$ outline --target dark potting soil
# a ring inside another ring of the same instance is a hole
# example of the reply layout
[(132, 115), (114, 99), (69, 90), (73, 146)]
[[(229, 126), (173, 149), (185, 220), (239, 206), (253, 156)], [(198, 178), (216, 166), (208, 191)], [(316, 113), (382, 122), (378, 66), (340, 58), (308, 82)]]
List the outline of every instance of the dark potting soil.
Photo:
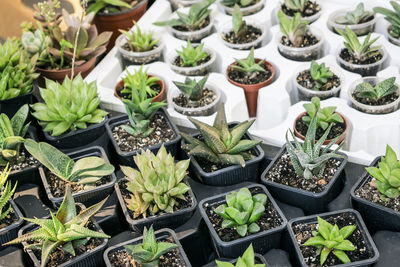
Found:
[[(162, 88), (160, 84), (157, 83), (149, 87), (156, 92), (157, 92), (155, 96), (151, 96), (148, 94), (147, 93), (147, 98), (151, 98), (156, 96), (157, 95), (161, 92)], [(119, 97), (121, 97), (123, 99), (130, 99), (131, 97), (126, 93), (122, 93), (120, 92), (124, 89), (122, 85), (121, 87), (120, 84), (119, 84), (116, 91)]]
[[(333, 125), (330, 131), (326, 140), (331, 139), (332, 139), (343, 134), (345, 130), (345, 123), (333, 123)], [(297, 131), (304, 136), (306, 136), (306, 135), (309, 125), (305, 123), (302, 119), (304, 116), (302, 117), (296, 121), (296, 126), (295, 126)], [(321, 127), (318, 127), (316, 133), (316, 140), (318, 140), (322, 137), (325, 132)]]
[[(131, 46), (127, 43), (125, 43), (122, 47), (123, 49), (127, 51), (138, 52), (138, 53), (141, 52), (146, 52), (151, 51), (157, 48), (158, 46), (159, 45), (154, 45), (150, 50), (142, 51), (132, 51)], [(154, 39), (150, 40), (153, 41), (154, 41)]]
[(188, 108), (193, 108), (204, 107), (214, 102), (217, 97), (217, 96), (214, 91), (206, 88), (203, 89), (203, 90), (201, 99), (198, 101), (199, 105), (198, 106), (194, 106), (190, 104), (190, 100), (182, 93), (180, 93), (177, 97), (173, 98), (174, 103), (179, 106), (181, 107)]
[(326, 165), (323, 175), (319, 178), (315, 176), (311, 179), (306, 179), (297, 175), (291, 161), (289, 154), (285, 151), (283, 154), (277, 161), (265, 176), (267, 180), (297, 188), (316, 193), (319, 193), (325, 190), (330, 181), (338, 170), (342, 160), (334, 158), (329, 159)]
[[(177, 203), (173, 208), (174, 212), (188, 208), (192, 206), (193, 200), (190, 195), (188, 191), (187, 193), (184, 194), (185, 200), (184, 200), (177, 198), (175, 199)], [(128, 181), (124, 180), (118, 182), (121, 193), (124, 200), (132, 198), (131, 197), (132, 193), (127, 190), (127, 185)], [(134, 212), (127, 208), (127, 210), (131, 219), (135, 220), (139, 220), (145, 218), (141, 215), (134, 219)], [(158, 216), (166, 213), (160, 210), (157, 214), (153, 215), (147, 214), (147, 218), (154, 216)], [(125, 204), (126, 206), (126, 201)]]
[(263, 67), (265, 70), (265, 72), (257, 71), (250, 73), (242, 72), (235, 69), (230, 69), (228, 72), (228, 78), (238, 83), (247, 85), (258, 84), (263, 82), (267, 80), (271, 77), (272, 73), (264, 64)]
[(208, 16), (203, 22), (198, 25), (198, 27), (194, 28), (185, 26), (183, 25), (177, 26), (173, 26), (174, 29), (183, 32), (189, 32), (196, 31), (202, 29), (206, 27), (210, 24), (210, 19)]
[(356, 58), (351, 54), (347, 48), (343, 48), (340, 53), (339, 56), (344, 60), (347, 62), (354, 64), (360, 65), (364, 65), (371, 64), (377, 62), (382, 59), (383, 56), (380, 51), (376, 56), (368, 58), (364, 60), (360, 60)]
[(247, 30), (244, 36), (242, 36), (238, 38), (233, 30), (227, 33), (222, 34), (222, 38), (227, 42), (234, 44), (244, 44), (252, 42), (256, 40), (261, 36), (262, 32), (260, 29), (255, 27), (251, 25), (247, 25)]
[[(23, 148), (21, 148), (20, 151), (20, 155), (17, 161), (21, 161), (19, 160), (23, 159), (23, 161), (18, 163), (14, 163), (10, 162), (10, 166), (9, 169), (11, 172), (9, 173), (21, 171), (28, 168), (33, 167), (35, 167), (39, 165), (39, 162)], [(5, 166), (1, 166), (0, 168), (0, 172), (3, 172)]]
[[(311, 75), (310, 70), (306, 70), (299, 73), (296, 80), (302, 86), (306, 88), (311, 90), (315, 90), (316, 83), (314, 79), (313, 79)], [(317, 90), (319, 91), (328, 91), (338, 87), (341, 83), (340, 79), (335, 73), (332, 77), (328, 78), (327, 82), (322, 86)]]
[[(308, 47), (312, 46), (316, 44), (320, 41), (315, 35), (314, 35), (309, 31), (307, 31), (305, 35), (302, 44), (297, 48)], [(282, 36), (281, 40), (281, 44), (285, 46), (294, 47), (295, 47), (290, 40), (286, 36)]]
[[(10, 211), (4, 219), (0, 220), (0, 229), (6, 228), (6, 227), (11, 225), (17, 222), (18, 221), (18, 217), (17, 217), (15, 212), (13, 208), (11, 207)], [(12, 205), (9, 203), (7, 203), (3, 208), (3, 213), (7, 208), (8, 210), (8, 205)]]
[[(173, 64), (174, 65), (179, 67), (193, 67), (191, 66), (185, 66), (184, 63), (184, 62), (180, 56), (177, 56), (174, 61)], [(198, 62), (197, 61), (197, 66), (200, 66), (208, 62), (211, 58), (211, 57), (209, 54), (208, 56), (204, 58)]]
[(394, 210), (395, 211), (399, 212), (400, 210), (400, 197), (396, 198), (389, 198), (388, 197), (386, 201), (380, 198), (382, 194), (379, 191), (376, 186), (375, 180), (376, 179), (369, 175), (368, 179), (365, 182), (365, 183), (356, 190), (355, 191), (355, 195), (361, 198), (365, 199), (369, 201), (389, 208)]
[[(119, 250), (112, 251), (107, 255), (110, 261), (112, 267), (141, 267), (142, 264), (135, 262), (131, 255), (123, 248)], [(184, 260), (179, 252), (178, 248), (163, 255), (159, 259), (158, 267), (182, 267), (187, 266)], [(172, 236), (168, 238), (163, 238), (156, 241), (161, 242), (165, 242), (174, 243)]]
[[(113, 136), (122, 152), (129, 152), (155, 145), (168, 142), (174, 139), (176, 135), (164, 116), (158, 113), (152, 118), (149, 126), (155, 129), (148, 137), (144, 137), (140, 135), (135, 137), (131, 135), (119, 126), (113, 127), (112, 132)], [(128, 121), (125, 125), (129, 125)]]
[(302, 17), (308, 17), (313, 15), (319, 12), (321, 9), (320, 5), (317, 3), (312, 1), (308, 1), (307, 3), (306, 1), (305, 7), (303, 11), (294, 10), (290, 9), (284, 4), (281, 5), (281, 8), (283, 12), (287, 15), (292, 17), (298, 12), (302, 13), (301, 14)]
[(371, 106), (379, 106), (389, 104), (395, 101), (400, 97), (396, 92), (383, 97), (377, 100), (369, 98), (363, 98), (358, 96), (360, 95), (356, 92), (352, 92), (354, 93), (352, 95), (354, 99), (363, 104), (365, 104)]
[[(235, 228), (223, 228), (221, 227), (223, 219), (219, 214), (214, 213), (214, 209), (220, 205), (226, 203), (224, 200), (223, 202), (215, 203), (211, 204), (205, 203), (203, 207), (206, 211), (206, 213), (215, 230), (222, 241), (227, 242), (235, 240), (242, 238), (237, 232)], [(256, 222), (260, 228), (260, 232), (265, 231), (276, 228), (282, 225), (282, 220), (278, 213), (274, 208), (270, 200), (268, 199), (266, 204), (264, 213)], [(260, 193), (266, 193), (259, 187), (249, 189), (253, 196), (254, 195)], [(251, 235), (249, 232), (247, 236)]]
[[(312, 231), (317, 231), (317, 223), (297, 223), (292, 226), (292, 228), (296, 239), (304, 258), (306, 264), (311, 267), (315, 267), (320, 266), (320, 256), (316, 254), (317, 248), (312, 246), (304, 246), (303, 244), (312, 237)], [(368, 249), (367, 245), (367, 241), (361, 229), (357, 228), (347, 239), (357, 248), (353, 251), (344, 251), (350, 259), (352, 263), (371, 258), (375, 255), (372, 250)], [(346, 212), (338, 215), (333, 215), (325, 220), (333, 225), (337, 224), (339, 228), (349, 225), (356, 225), (356, 218), (354, 214)], [(331, 252), (323, 266), (330, 266), (344, 264)]]

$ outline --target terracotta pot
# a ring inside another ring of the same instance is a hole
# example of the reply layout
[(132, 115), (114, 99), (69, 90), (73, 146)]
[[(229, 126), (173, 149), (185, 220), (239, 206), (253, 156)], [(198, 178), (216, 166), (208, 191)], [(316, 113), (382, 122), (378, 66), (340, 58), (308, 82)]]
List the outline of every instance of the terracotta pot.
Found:
[(97, 13), (94, 18), (93, 22), (96, 26), (99, 33), (106, 31), (112, 31), (113, 33), (107, 46), (107, 52), (114, 46), (116, 38), (120, 35), (119, 29), (125, 30), (129, 30), (133, 25), (133, 20), (138, 21), (145, 12), (148, 4), (148, 0), (141, 0), (138, 4), (131, 9), (116, 13), (107, 14), (105, 13)]
[[(257, 108), (258, 94), (259, 89), (264, 87), (270, 84), (274, 79), (276, 73), (276, 69), (275, 68), (270, 62), (264, 60), (264, 64), (267, 69), (271, 71), (271, 76), (266, 80), (260, 83), (256, 84), (246, 85), (248, 84), (242, 84), (234, 81), (230, 79), (228, 75), (230, 68), (230, 66), (237, 65), (237, 61), (231, 64), (227, 67), (226, 74), (227, 78), (230, 82), (236, 86), (243, 88), (245, 92), (246, 101), (248, 109), (249, 115), (251, 117), (255, 117), (257, 112)], [(261, 59), (255, 59), (256, 63), (257, 62), (261, 61)]]
[[(41, 87), (45, 87), (45, 78), (61, 83), (62, 83), (64, 79), (66, 76), (71, 77), (71, 68), (59, 70), (49, 69), (36, 68), (39, 73), (41, 74), (38, 79), (38, 85)], [(95, 66), (96, 58), (92, 58), (92, 59), (81, 65), (75, 68), (75, 76), (81, 73), (82, 77), (85, 78), (91, 71), (94, 67)]]
[[(303, 112), (296, 117), (293, 127), (295, 135), (302, 140), (305, 140), (305, 136), (304, 136), (298, 131), (297, 130), (295, 126), (296, 126), (296, 122), (302, 118), (303, 116), (307, 115), (307, 112)], [(341, 136), (336, 143), (337, 144), (341, 144), (344, 140), (349, 127), (349, 125), (346, 118), (341, 114), (337, 112), (335, 113), (339, 114), (342, 118), (343, 120), (345, 125), (345, 129)], [(324, 141), (323, 145), (327, 145), (334, 139), (328, 139)], [(315, 140), (316, 143), (319, 140)]]
[[(153, 102), (161, 102), (163, 99), (164, 98), (165, 84), (163, 80), (162, 80), (155, 82), (161, 86), (161, 90), (159, 94), (154, 97)], [(122, 80), (118, 82), (114, 89), (114, 94), (117, 98), (121, 100), (120, 92), (124, 87), (124, 83)], [(154, 77), (154, 75), (147, 75), (150, 77)]]

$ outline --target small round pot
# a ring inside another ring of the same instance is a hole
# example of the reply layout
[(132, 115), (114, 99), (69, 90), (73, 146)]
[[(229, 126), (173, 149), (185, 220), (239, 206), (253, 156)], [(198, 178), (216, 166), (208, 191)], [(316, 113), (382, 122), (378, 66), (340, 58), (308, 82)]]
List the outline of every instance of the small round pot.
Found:
[(347, 27), (352, 30), (355, 34), (359, 36), (368, 34), (370, 32), (374, 32), (376, 22), (377, 18), (375, 14), (373, 18), (373, 19), (369, 21), (363, 23), (352, 25), (339, 24), (335, 22), (335, 19), (339, 16), (345, 15), (348, 11), (352, 11), (348, 9), (342, 9), (334, 12), (329, 16), (327, 23), (328, 28), (333, 32), (336, 33), (335, 28), (337, 28), (343, 31), (345, 31), (346, 26)]
[(353, 107), (358, 110), (365, 113), (372, 114), (384, 114), (393, 112), (399, 109), (400, 103), (400, 89), (400, 85), (396, 83), (395, 85), (398, 87), (397, 93), (399, 96), (394, 102), (388, 104), (377, 106), (372, 106), (361, 103), (356, 100), (352, 95), (357, 85), (364, 82), (367, 82), (375, 85), (376, 84), (384, 80), (384, 78), (372, 76), (370, 77), (364, 77), (353, 82), (350, 87), (348, 91), (348, 96), (351, 102), (352, 106)]
[(171, 5), (173, 9), (174, 10), (185, 7), (189, 7), (193, 5), (194, 4), (203, 2), (203, 0), (170, 0)]
[[(154, 97), (153, 102), (160, 102), (163, 100), (165, 88), (165, 84), (163, 80), (161, 79), (162, 80), (155, 82), (161, 86), (161, 90), (159, 94), (158, 94)], [(118, 82), (114, 89), (114, 96), (121, 100), (122, 100), (121, 96), (120, 95), (120, 91), (122, 91), (124, 87), (124, 83), (122, 80)], [(154, 77), (154, 75), (148, 75), (148, 77)]]
[[(321, 17), (321, 10), (315, 14), (311, 16), (301, 17), (301, 19), (305, 21), (309, 21), (310, 23), (310, 24), (314, 22)], [(291, 21), (293, 18), (294, 17), (290, 16), (287, 15), (282, 11)], [(281, 11), (281, 8), (280, 9)]]
[(320, 40), (318, 43), (308, 47), (293, 47), (282, 45), (281, 40), (283, 35), (280, 31), (276, 36), (275, 40), (277, 44), (279, 53), (286, 58), (297, 61), (308, 61), (315, 60), (323, 56), (323, 48), (324, 38), (322, 33), (320, 30), (310, 27), (307, 29)]
[(173, 64), (174, 61), (178, 55), (176, 51), (174, 50), (170, 52), (167, 56), (167, 62), (170, 68), (175, 72), (182, 75), (189, 76), (203, 76), (211, 72), (213, 66), (216, 59), (216, 55), (215, 51), (209, 48), (204, 46), (203, 48), (205, 52), (207, 52), (210, 56), (210, 60), (207, 62), (203, 64), (193, 67), (183, 67), (177, 66)]
[[(226, 74), (228, 81), (238, 87), (241, 87), (244, 91), (249, 114), (250, 117), (255, 117), (257, 113), (258, 91), (262, 88), (272, 83), (275, 77), (276, 71), (274, 65), (267, 61), (264, 61), (265, 66), (271, 71), (271, 76), (266, 80), (260, 83), (256, 84), (246, 85), (248, 84), (241, 84), (230, 79), (228, 75), (228, 74), (230, 70), (230, 66), (237, 65), (237, 61), (231, 64), (227, 67)], [(255, 61), (258, 62), (262, 60), (257, 58)]]
[[(252, 5), (240, 8), (240, 12), (241, 11), (243, 16), (246, 16), (254, 14), (260, 11), (264, 8), (266, 0), (259, 0), (258, 2)], [(217, 4), (219, 8), (219, 9), (223, 10), (225, 14), (230, 15), (232, 15), (234, 10), (234, 8), (223, 5), (221, 0), (220, 0), (216, 2), (218, 3)]]
[(93, 22), (96, 26), (99, 33), (106, 31), (112, 31), (113, 33), (107, 46), (107, 51), (109, 51), (113, 46), (117, 37), (120, 35), (119, 29), (126, 30), (130, 29), (133, 25), (133, 20), (138, 21), (145, 12), (148, 4), (148, 0), (141, 0), (138, 4), (131, 9), (115, 13), (105, 14), (107, 13), (97, 13), (94, 18)]
[[(296, 136), (297, 137), (304, 141), (305, 140), (305, 136), (300, 133), (296, 128), (296, 122), (300, 120), (302, 117), (307, 115), (307, 112), (303, 112), (297, 116), (294, 122), (293, 126), (294, 132)], [(335, 112), (341, 116), (343, 120), (345, 125), (345, 129), (341, 136), (335, 144), (340, 144), (343, 142), (348, 131), (349, 125), (346, 118), (341, 114), (339, 112)], [(324, 145), (328, 145), (333, 139), (326, 139), (323, 144)], [(316, 143), (319, 140), (315, 140)]]
[(399, 38), (395, 38), (390, 35), (389, 32), (389, 26), (387, 29), (387, 37), (389, 41), (390, 42), (395, 45), (398, 46), (400, 46), (400, 40)]

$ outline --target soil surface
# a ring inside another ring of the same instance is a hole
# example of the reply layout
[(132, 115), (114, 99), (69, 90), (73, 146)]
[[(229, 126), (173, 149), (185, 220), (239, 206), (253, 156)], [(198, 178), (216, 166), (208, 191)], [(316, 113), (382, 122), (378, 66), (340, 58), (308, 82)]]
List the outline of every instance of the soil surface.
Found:
[(257, 71), (250, 73), (242, 72), (238, 70), (234, 69), (230, 69), (228, 72), (228, 78), (238, 83), (247, 85), (258, 84), (263, 82), (267, 80), (271, 77), (272, 73), (265, 65), (261, 66), (265, 69), (265, 72)]
[[(185, 66), (184, 63), (184, 62), (180, 56), (177, 56), (173, 62), (173, 65), (180, 67), (196, 67), (196, 66)], [(197, 61), (197, 66), (201, 66), (202, 65), (208, 62), (211, 58), (211, 57), (209, 54), (208, 56), (202, 59), (198, 62)]]
[(285, 151), (281, 157), (277, 161), (268, 172), (265, 177), (267, 180), (278, 183), (290, 186), (296, 188), (301, 189), (312, 192), (317, 193), (323, 192), (339, 168), (342, 161), (342, 159), (331, 158), (327, 161), (325, 169), (323, 175), (319, 178), (315, 176), (311, 179), (306, 179), (297, 175), (291, 161), (289, 154)]
[(396, 92), (383, 97), (377, 100), (369, 98), (365, 98), (359, 97), (358, 93), (354, 91), (352, 95), (355, 100), (363, 104), (365, 104), (371, 106), (380, 106), (384, 105), (389, 104), (395, 101), (400, 97)]
[[(318, 3), (312, 1), (308, 1), (305, 5), (304, 11), (300, 12), (302, 17), (308, 17), (313, 15), (317, 13), (321, 10), (321, 8)], [(296, 14), (295, 13), (299, 12), (298, 10), (294, 11), (296, 10), (289, 9), (285, 4), (282, 4), (281, 7), (282, 11), (287, 15), (292, 17)]]
[(322, 91), (328, 91), (333, 89), (339, 87), (341, 83), (340, 79), (335, 73), (332, 77), (328, 78), (327, 82), (317, 90), (315, 89), (316, 83), (314, 79), (313, 79), (311, 75), (310, 70), (306, 70), (299, 73), (296, 80), (300, 85), (306, 88), (311, 90)]
[[(18, 221), (18, 217), (17, 217), (15, 212), (13, 208), (11, 207), (10, 211), (4, 219), (0, 220), (0, 229), (2, 229), (15, 223)], [(3, 207), (3, 212), (7, 210), (9, 205), (11, 205), (12, 204), (8, 203)]]
[(202, 94), (202, 96), (198, 103), (200, 104), (198, 106), (194, 106), (190, 104), (190, 100), (182, 93), (180, 93), (177, 97), (173, 98), (174, 103), (179, 106), (181, 107), (188, 108), (193, 108), (204, 107), (211, 104), (216, 100), (217, 96), (214, 91), (206, 88), (204, 88)]
[(206, 27), (210, 24), (210, 19), (208, 16), (203, 22), (199, 24), (199, 26), (193, 29), (192, 29), (188, 27), (183, 25), (177, 26), (173, 26), (174, 29), (183, 32), (189, 32), (196, 31), (202, 29)]
[(226, 42), (234, 44), (244, 44), (252, 42), (256, 40), (262, 35), (262, 31), (259, 29), (251, 25), (247, 25), (247, 30), (245, 35), (238, 38), (233, 30), (227, 33), (222, 34), (222, 37)]
[[(214, 213), (214, 209), (220, 205), (226, 203), (225, 201), (217, 203), (211, 204), (205, 203), (203, 207), (206, 211), (208, 217), (214, 228), (221, 240), (227, 242), (235, 240), (242, 238), (237, 232), (235, 228), (223, 228), (221, 227), (223, 219), (219, 214)], [(282, 224), (282, 219), (274, 208), (270, 200), (268, 199), (266, 204), (264, 213), (256, 222), (260, 228), (260, 232), (264, 231), (278, 227)], [(254, 195), (260, 193), (266, 193), (259, 187), (254, 188), (250, 188), (250, 192)], [(251, 233), (247, 233), (247, 236), (251, 235)]]
[(351, 54), (347, 48), (343, 48), (340, 53), (339, 56), (344, 60), (347, 62), (358, 65), (364, 65), (371, 64), (377, 62), (381, 60), (383, 56), (380, 51), (376, 56), (368, 58), (364, 60), (360, 60), (356, 58)]
[[(343, 134), (345, 130), (345, 123), (333, 123), (333, 125), (330, 131), (326, 140), (331, 139), (332, 139)], [(300, 117), (300, 119), (296, 121), (296, 126), (295, 126), (297, 131), (305, 137), (309, 126), (310, 125), (306, 124)], [(316, 133), (316, 140), (318, 140), (322, 137), (325, 132), (321, 127), (318, 127)]]
[[(127, 43), (125, 43), (122, 47), (124, 50), (129, 51), (140, 53), (137, 51), (132, 51), (131, 46)], [(146, 52), (151, 51), (157, 48), (158, 46), (157, 44), (153, 46), (150, 50), (142, 51), (140, 52)], [(151, 40), (154, 41), (154, 39)], [(126, 41), (129, 42), (129, 40)]]
[[(312, 46), (318, 43), (320, 40), (314, 35), (309, 31), (307, 31), (304, 37), (302, 44), (296, 48), (308, 47)], [(291, 41), (286, 36), (282, 36), (281, 40), (281, 44), (285, 46), (294, 47), (295, 47)]]
[[(39, 162), (22, 147), (21, 146), (20, 152), (20, 156), (18, 160), (22, 159), (23, 158), (24, 160), (22, 162), (15, 164), (10, 163), (9, 171), (10, 170), (11, 171), (10, 174), (32, 167), (37, 167), (39, 164)], [(0, 172), (3, 172), (5, 166), (1, 166), (0, 168)]]
[[(140, 149), (144, 149), (148, 147), (162, 143), (168, 142), (172, 140), (176, 137), (176, 134), (171, 127), (165, 117), (161, 114), (157, 113), (152, 119), (149, 126), (154, 128), (154, 130), (148, 137), (144, 137), (140, 135), (135, 137), (131, 135), (119, 126), (113, 127), (112, 132), (113, 136), (119, 147), (123, 152), (129, 152), (134, 151)], [(128, 121), (125, 125), (129, 125)]]
[[(305, 261), (308, 266), (313, 267), (321, 266), (320, 263), (320, 256), (316, 254), (317, 248), (312, 246), (304, 246), (303, 244), (312, 237), (312, 231), (317, 231), (317, 223), (305, 224), (307, 223), (295, 223), (292, 227), (298, 245), (303, 255)], [(357, 227), (355, 231), (347, 239), (357, 248), (353, 251), (344, 251), (350, 259), (352, 263), (374, 257), (374, 252), (367, 247), (368, 242), (362, 230)], [(341, 213), (343, 214), (334, 215), (325, 220), (332, 224), (337, 224), (339, 228), (349, 225), (356, 225), (356, 218), (354, 214), (350, 213)], [(331, 252), (323, 266), (330, 266), (344, 264)]]

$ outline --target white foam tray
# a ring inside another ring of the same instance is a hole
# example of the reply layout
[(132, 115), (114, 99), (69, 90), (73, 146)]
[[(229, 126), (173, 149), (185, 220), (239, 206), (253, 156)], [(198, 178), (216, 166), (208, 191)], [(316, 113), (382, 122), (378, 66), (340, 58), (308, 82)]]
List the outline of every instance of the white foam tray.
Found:
[[(322, 101), (322, 106), (333, 105), (337, 106), (337, 111), (346, 117), (350, 124), (350, 130), (347, 135), (343, 149), (349, 156), (349, 161), (361, 164), (369, 164), (376, 156), (384, 153), (386, 144), (391, 145), (400, 155), (400, 110), (390, 114), (382, 115), (371, 115), (360, 112), (349, 106), (347, 91), (350, 84), (361, 76), (341, 69), (336, 62), (335, 55), (338, 48), (342, 46), (343, 41), (342, 37), (330, 31), (326, 26), (329, 14), (335, 10), (348, 7), (352, 8), (356, 5), (356, 1), (341, 0), (319, 0), (322, 10), (321, 17), (311, 25), (324, 33), (324, 57), (318, 60), (331, 66), (335, 73), (340, 74), (342, 78), (342, 88), (339, 98), (332, 98)], [(278, 53), (275, 36), (279, 31), (276, 15), (280, 0), (267, 0), (264, 9), (253, 15), (244, 17), (264, 23), (268, 30), (262, 46), (255, 50), (255, 56), (272, 62), (277, 68), (277, 77), (273, 83), (259, 91), (258, 106), (256, 121), (250, 131), (253, 135), (269, 144), (276, 145), (284, 144), (286, 131), (293, 126), (293, 122), (297, 115), (303, 111), (303, 102), (298, 102), (297, 93), (292, 84), (293, 76), (302, 68), (307, 68), (310, 63), (298, 62), (286, 59)], [(228, 65), (233, 62), (235, 58), (247, 57), (248, 51), (233, 50), (225, 46), (216, 32), (201, 41), (216, 51), (217, 58), (208, 82), (219, 87), (222, 91), (222, 98), (225, 103), (228, 121), (240, 121), (248, 119), (248, 115), (243, 90), (229, 83), (225, 77), (225, 71)], [(125, 112), (121, 101), (114, 96), (114, 87), (124, 74), (117, 55), (117, 50), (115, 46), (89, 75), (85, 80), (90, 81), (96, 80), (101, 101), (103, 107), (114, 111)], [(185, 42), (175, 38), (164, 28), (153, 26), (153, 22), (168, 19), (171, 13), (170, 3), (166, 0), (157, 0), (139, 21), (141, 29), (155, 31), (161, 35), (165, 44), (164, 55), (165, 60), (169, 52), (181, 47)], [(377, 76), (388, 77), (395, 76), (399, 84), (400, 47), (394, 45), (387, 41), (386, 34), (387, 22), (379, 15), (374, 35), (380, 37), (378, 42), (385, 47), (389, 55), (384, 68)], [(169, 100), (173, 90), (177, 90), (172, 81), (176, 80), (183, 81), (185, 77), (172, 71), (165, 62), (157, 62), (148, 65), (150, 73), (154, 73), (162, 77), (166, 84), (167, 99)], [(193, 127), (186, 117), (176, 112), (169, 101), (168, 112), (176, 124), (188, 127)], [(215, 28), (231, 18), (218, 9), (214, 3), (212, 15), (215, 20)], [(370, 9), (376, 5), (390, 7), (389, 1), (375, 0), (366, 0), (366, 7)], [(198, 118), (206, 123), (212, 123), (215, 115)], [(129, 66), (130, 71), (139, 66)]]

